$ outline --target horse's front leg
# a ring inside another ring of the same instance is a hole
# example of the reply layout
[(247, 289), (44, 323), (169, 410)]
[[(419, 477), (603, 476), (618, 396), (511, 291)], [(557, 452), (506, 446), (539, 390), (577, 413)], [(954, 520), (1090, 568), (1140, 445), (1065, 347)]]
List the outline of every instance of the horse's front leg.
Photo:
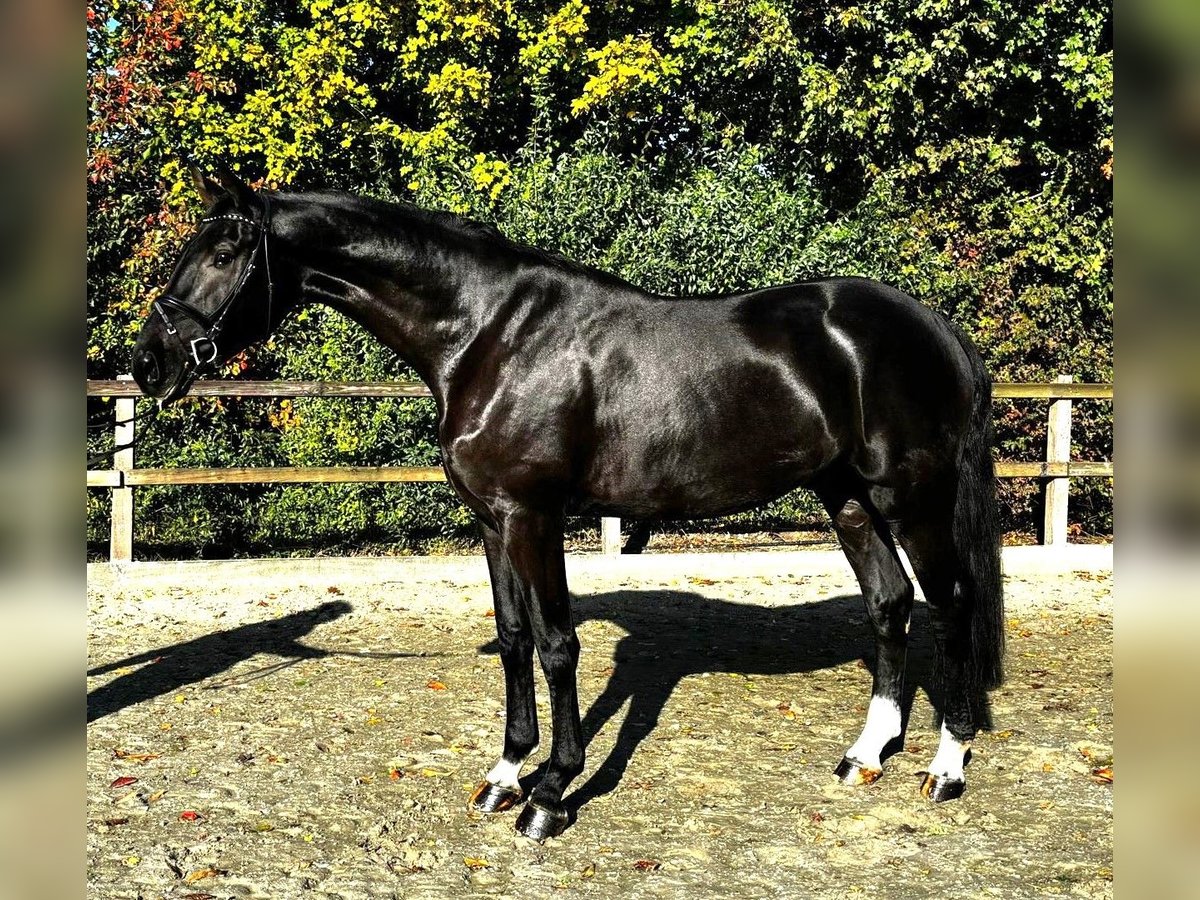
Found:
[(522, 797), (519, 781), (521, 768), (538, 745), (538, 727), (533, 676), (533, 636), (522, 586), (509, 563), (500, 533), (484, 524), (482, 529), (494, 600), (495, 621), (506, 686), (506, 723), (503, 752), (470, 799), (470, 808), (482, 813), (498, 813), (513, 807)]
[(525, 603), (533, 638), (549, 689), (553, 731), (551, 752), (546, 773), (531, 795), (516, 824), (523, 835), (540, 840), (560, 834), (569, 822), (562, 798), (567, 785), (584, 769), (584, 749), (577, 694), (576, 671), (579, 654), (579, 644), (572, 619), (563, 558), (563, 529), (561, 517), (519, 509), (510, 512), (501, 520), (500, 537), (511, 574)]

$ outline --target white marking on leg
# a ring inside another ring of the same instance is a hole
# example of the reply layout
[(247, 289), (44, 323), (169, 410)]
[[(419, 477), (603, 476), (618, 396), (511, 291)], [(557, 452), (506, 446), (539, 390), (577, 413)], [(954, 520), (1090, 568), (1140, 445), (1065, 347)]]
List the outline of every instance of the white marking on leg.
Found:
[(943, 723), (939, 747), (929, 767), (929, 774), (945, 778), (961, 781), (965, 780), (964, 771), (964, 763), (965, 755), (970, 747), (970, 742), (961, 742), (954, 738)]
[(846, 753), (848, 758), (874, 770), (882, 768), (880, 757), (883, 749), (887, 743), (901, 734), (901, 712), (897, 703), (893, 700), (878, 696), (873, 696), (869, 705), (866, 722), (860, 737)]
[[(499, 786), (511, 788), (519, 788), (519, 779), (521, 770), (527, 758), (515, 762), (502, 757), (491, 769), (486, 776), (486, 780), (490, 783)], [(536, 746), (531, 754), (537, 750)]]

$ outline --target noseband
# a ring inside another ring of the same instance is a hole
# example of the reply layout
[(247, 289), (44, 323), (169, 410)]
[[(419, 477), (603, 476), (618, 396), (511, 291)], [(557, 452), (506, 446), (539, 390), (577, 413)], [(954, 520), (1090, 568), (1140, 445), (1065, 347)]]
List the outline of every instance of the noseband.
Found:
[(261, 223), (246, 216), (234, 213), (202, 218), (201, 224), (221, 220), (239, 221), (258, 230), (258, 239), (244, 271), (216, 310), (210, 314), (185, 301), (166, 293), (153, 303), (153, 308), (163, 320), (167, 333), (182, 343), (183, 339), (171, 317), (171, 313), (182, 314), (200, 327), (204, 336), (190, 340), (190, 354), (197, 372), (215, 363), (219, 356), (217, 341), (227, 316), (256, 268), (256, 261), (261, 253), (267, 277), (268, 301), (267, 313), (269, 326), (273, 297), (273, 281), (271, 277), (268, 238), (270, 222), (270, 202), (265, 194), (259, 194), (264, 206)]

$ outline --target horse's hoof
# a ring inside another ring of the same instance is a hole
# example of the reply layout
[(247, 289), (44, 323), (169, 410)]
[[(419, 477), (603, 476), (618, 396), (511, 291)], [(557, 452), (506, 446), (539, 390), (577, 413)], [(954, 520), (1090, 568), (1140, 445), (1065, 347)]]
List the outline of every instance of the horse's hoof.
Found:
[(870, 785), (879, 779), (882, 775), (882, 769), (870, 768), (848, 757), (843, 757), (833, 772), (843, 784), (854, 786)]
[(921, 793), (927, 798), (934, 802), (943, 802), (956, 799), (962, 796), (965, 790), (965, 781), (931, 774), (926, 772), (921, 787)]
[(516, 823), (517, 830), (525, 836), (539, 842), (560, 835), (565, 829), (568, 823), (568, 816), (565, 810), (551, 810), (537, 805), (531, 800), (523, 809)]
[(522, 799), (522, 792), (518, 789), (493, 784), (487, 781), (482, 781), (471, 796), (468, 805), (471, 811), (486, 814), (500, 813), (510, 809)]

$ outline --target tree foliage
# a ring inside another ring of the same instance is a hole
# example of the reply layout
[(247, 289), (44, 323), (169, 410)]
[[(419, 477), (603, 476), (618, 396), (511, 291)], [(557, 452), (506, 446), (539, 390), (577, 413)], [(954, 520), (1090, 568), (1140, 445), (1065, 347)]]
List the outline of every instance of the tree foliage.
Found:
[[(888, 281), (950, 314), (975, 338), (999, 380), (1042, 380), (1067, 371), (1086, 381), (1112, 378), (1111, 185), (1113, 172), (1111, 12), (1105, 4), (935, 0), (834, 5), (788, 0), (683, 0), (640, 3), (515, 0), (409, 0), (405, 3), (259, 0), (100, 0), (88, 8), (88, 371), (95, 378), (122, 372), (139, 321), (200, 210), (184, 176), (183, 154), (204, 166), (226, 161), (269, 188), (333, 187), (410, 200), (492, 221), (515, 238), (560, 250), (662, 292), (738, 289), (823, 274), (866, 274)], [(319, 488), (199, 488), (140, 490), (139, 515), (147, 545), (182, 551), (459, 533), (468, 521), (446, 488), (367, 485)], [(146, 464), (436, 463), (431, 409), (421, 401), (310, 401), (189, 402), (138, 450)], [(345, 320), (313, 309), (233, 366), (261, 377), (396, 378), (404, 366)], [(1041, 453), (1043, 409), (997, 403), (1002, 456), (1033, 459)], [(1082, 405), (1076, 453), (1087, 458), (1111, 454), (1110, 410)], [(1091, 481), (1075, 490), (1083, 528), (1111, 528), (1110, 489)], [(1011, 525), (1030, 527), (1036, 493), (1031, 484), (1007, 483)], [(767, 514), (788, 521), (808, 509), (791, 497)], [(90, 498), (94, 527), (101, 513), (98, 494)]]

